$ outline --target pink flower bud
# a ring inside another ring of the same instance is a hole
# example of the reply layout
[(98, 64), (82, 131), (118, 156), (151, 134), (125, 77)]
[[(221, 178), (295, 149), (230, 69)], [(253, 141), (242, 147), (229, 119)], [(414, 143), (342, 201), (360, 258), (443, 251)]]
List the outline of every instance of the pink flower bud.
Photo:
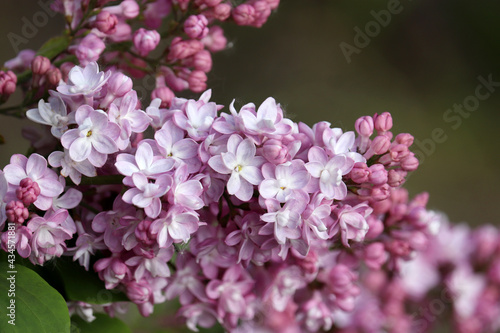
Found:
[(330, 271), (328, 275), (329, 279), (329, 286), (332, 291), (338, 296), (350, 295), (350, 289), (354, 286), (352, 282), (357, 279), (354, 273), (346, 266), (342, 264), (336, 264)]
[(380, 201), (384, 200), (388, 198), (390, 194), (390, 189), (389, 185), (385, 183), (386, 184), (380, 185), (378, 185), (371, 188), (363, 188), (358, 191), (358, 194), (362, 197), (366, 199), (371, 199), (375, 201)]
[(287, 147), (283, 145), (281, 140), (274, 139), (270, 139), (265, 142), (263, 146), (262, 153), (263, 157), (267, 159), (270, 162), (276, 165), (281, 164), (287, 161), (288, 151)]
[(365, 240), (369, 240), (377, 238), (382, 233), (384, 229), (384, 225), (383, 222), (372, 214), (366, 218), (367, 224), (368, 222), (369, 228), (367, 233), (365, 236)]
[(114, 34), (116, 31), (116, 26), (118, 22), (117, 16), (107, 11), (101, 11), (96, 17), (95, 21), (91, 23), (93, 27), (97, 29), (101, 32), (105, 34)]
[(359, 118), (358, 118), (355, 123), (355, 129), (358, 134), (365, 137), (369, 137), (373, 134), (374, 126), (373, 118), (369, 116), (364, 116)]
[(139, 283), (133, 281), (128, 283), (127, 282), (126, 288), (127, 286), (127, 290), (126, 292), (129, 299), (134, 303), (139, 304), (143, 304), (149, 301), (149, 299), (152, 294), (151, 286), (147, 282), (143, 282)]
[(17, 76), (11, 71), (3, 72), (5, 71), (0, 71), (0, 95), (2, 96), (2, 100), (5, 100), (15, 91), (17, 82)]
[(257, 27), (261, 27), (267, 20), (271, 13), (271, 9), (268, 3), (264, 0), (259, 0), (252, 3), (253, 8), (254, 6), (255, 14), (255, 18), (252, 24), (253, 26)]
[(199, 39), (203, 38), (208, 35), (209, 29), (207, 28), (208, 22), (207, 18), (201, 14), (199, 15), (192, 15), (188, 17), (184, 23), (184, 31), (190, 38), (195, 39)]
[(212, 66), (212, 59), (211, 54), (209, 51), (205, 50), (201, 50), (194, 55), (192, 59), (192, 65), (195, 69), (200, 70), (206, 73), (207, 73), (211, 70)]
[(160, 41), (161, 37), (159, 33), (155, 30), (147, 30), (143, 28), (139, 28), (134, 34), (133, 39), (134, 46), (137, 50), (141, 56), (146, 56), (157, 47)]
[(378, 242), (368, 245), (364, 250), (364, 257), (366, 265), (370, 268), (375, 270), (379, 270), (386, 261), (387, 257), (383, 243)]
[(227, 42), (227, 40), (224, 35), (223, 29), (218, 26), (214, 26), (209, 29), (209, 33), (202, 41), (205, 46), (209, 51), (214, 52), (220, 51), (226, 48)]
[(184, 59), (191, 56), (204, 49), (203, 45), (200, 41), (196, 40), (183, 41), (180, 37), (175, 37), (170, 46), (170, 50), (168, 55), (167, 60), (171, 61)]
[(29, 217), (29, 212), (28, 210), (21, 201), (12, 201), (7, 204), (5, 208), (6, 210), (6, 215), (9, 221), (16, 223), (21, 224)]
[(197, 93), (205, 91), (207, 86), (206, 84), (207, 78), (205, 72), (199, 70), (195, 70), (193, 71), (192, 71), (188, 78), (189, 89)]
[(108, 81), (107, 88), (107, 93), (112, 94), (116, 97), (122, 97), (132, 89), (133, 83), (131, 78), (119, 72), (114, 72), (111, 76)]
[(418, 160), (414, 155), (415, 154), (411, 153), (409, 155), (402, 160), (401, 161), (401, 166), (403, 170), (408, 171), (413, 171), (417, 169), (419, 165), (419, 161)]
[(151, 94), (151, 99), (159, 98), (162, 102), (161, 103), (160, 108), (166, 108), (170, 107), (171, 103), (171, 102), (175, 96), (173, 92), (167, 87), (156, 87)]
[(388, 112), (384, 112), (378, 116), (377, 113), (374, 117), (374, 123), (375, 129), (379, 132), (384, 132), (388, 131), (392, 128), (393, 124), (392, 117), (390, 113)]
[(390, 147), (391, 144), (390, 139), (383, 135), (378, 135), (373, 139), (369, 148), (365, 154), (363, 156), (367, 159), (371, 158), (374, 155), (381, 155), (386, 153)]
[(411, 134), (405, 133), (400, 133), (395, 137), (395, 141), (396, 143), (405, 145), (408, 147), (409, 147), (413, 144), (414, 138)]
[(222, 3), (217, 5), (210, 10), (206, 12), (206, 15), (210, 17), (218, 20), (223, 21), (227, 20), (230, 17), (232, 6), (226, 3)]
[[(189, 73), (184, 74), (182, 70), (180, 71), (178, 76), (176, 76), (174, 72), (169, 68), (165, 67), (162, 67), (162, 72), (164, 76), (165, 82), (173, 91), (181, 91), (189, 88), (189, 84), (187, 81), (188, 76), (189, 78)], [(182, 75), (186, 78), (180, 77), (178, 77)]]
[(93, 62), (98, 60), (100, 55), (105, 50), (105, 45), (103, 41), (93, 33), (90, 33), (81, 40), (78, 45), (74, 45), (69, 48), (75, 53), (81, 65), (86, 66), (88, 63)]
[(32, 71), (34, 75), (43, 75), (50, 69), (51, 63), (49, 59), (45, 57), (41, 56), (36, 56), (33, 60), (31, 66)]
[(387, 183), (388, 179), (388, 173), (384, 165), (380, 164), (377, 163), (369, 167), (370, 171), (369, 181), (375, 185), (381, 185)]
[(47, 75), (45, 75), (49, 84), (54, 87), (58, 85), (60, 82), (62, 78), (62, 74), (58, 67), (52, 66), (46, 74)]
[(390, 169), (388, 175), (388, 182), (389, 186), (394, 187), (398, 187), (402, 185), (405, 181), (405, 177), (407, 176), (407, 172), (403, 170), (399, 169)]
[(500, 258), (497, 258), (497, 259), (493, 261), (488, 272), (488, 276), (490, 279), (492, 281), (497, 284), (500, 284)]
[(366, 164), (361, 162), (356, 162), (358, 163), (355, 163), (350, 173), (350, 176), (352, 180), (356, 183), (360, 184), (364, 183), (368, 181), (370, 175), (370, 171)]
[(20, 181), (19, 187), (16, 190), (16, 196), (26, 207), (33, 203), (37, 200), (38, 195), (40, 195), (40, 188), (38, 184), (29, 178), (25, 178)]
[(74, 63), (68, 62), (64, 62), (60, 67), (61, 72), (63, 81), (67, 81), (68, 77), (68, 75), (70, 71), (75, 65)]
[(254, 8), (252, 5), (246, 4), (245, 3), (240, 5), (233, 9), (232, 14), (232, 16), (234, 20), (237, 25), (250, 25), (254, 22), (256, 13)]
[(392, 161), (398, 162), (405, 158), (405, 157), (409, 155), (410, 151), (409, 151), (407, 146), (403, 144), (395, 144), (397, 145), (393, 145), (390, 149), (390, 153), (389, 154)]

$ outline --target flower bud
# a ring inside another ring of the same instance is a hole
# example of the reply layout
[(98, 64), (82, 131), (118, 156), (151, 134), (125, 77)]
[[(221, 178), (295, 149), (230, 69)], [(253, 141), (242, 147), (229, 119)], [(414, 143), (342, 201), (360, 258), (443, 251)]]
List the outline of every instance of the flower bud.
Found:
[(16, 90), (17, 78), (17, 76), (11, 71), (3, 72), (5, 71), (0, 71), (0, 90), (1, 100), (4, 101)]
[(279, 6), (280, 0), (266, 0), (272, 10), (276, 9)]
[(52, 66), (47, 72), (45, 76), (46, 76), (48, 82), (51, 86), (56, 87), (60, 82), (62, 78), (62, 74), (58, 67)]
[(385, 112), (379, 115), (376, 114), (374, 118), (374, 123), (375, 129), (379, 132), (384, 132), (388, 131), (392, 128), (393, 124), (392, 116), (389, 112)]
[(101, 11), (96, 17), (95, 21), (91, 23), (93, 27), (97, 29), (101, 32), (105, 34), (114, 34), (116, 31), (116, 26), (118, 22), (117, 16), (107, 11)]
[(253, 8), (254, 6), (255, 14), (255, 18), (252, 24), (253, 26), (257, 27), (261, 27), (267, 20), (271, 13), (271, 9), (268, 3), (264, 0), (259, 0), (252, 3)]
[(402, 160), (401, 161), (401, 166), (403, 170), (408, 171), (413, 171), (417, 169), (419, 165), (419, 161), (418, 160), (414, 155), (415, 154), (411, 153), (409, 155)]
[(396, 143), (405, 145), (408, 147), (409, 147), (413, 144), (414, 138), (411, 134), (405, 133), (400, 133), (395, 137), (395, 141)]
[(214, 26), (209, 29), (209, 33), (202, 41), (203, 43), (209, 51), (214, 52), (220, 51), (226, 48), (227, 42), (227, 40), (224, 35), (223, 30), (222, 28), (218, 26)]
[(29, 216), (29, 212), (28, 210), (21, 201), (11, 201), (6, 205), (5, 209), (5, 212), (8, 220), (15, 223), (20, 224), (24, 223), (24, 222)]
[(156, 87), (151, 94), (151, 100), (155, 100), (153, 99), (158, 98), (162, 101), (160, 107), (161, 108), (166, 108), (170, 107), (171, 103), (171, 102), (175, 96), (173, 92), (167, 87)]
[(171, 61), (184, 59), (194, 55), (195, 54), (200, 51), (204, 48), (202, 43), (198, 40), (194, 40), (184, 41), (179, 37), (175, 37), (171, 43), (169, 53), (167, 57), (167, 60)]
[(270, 139), (265, 142), (263, 146), (262, 153), (263, 157), (267, 159), (271, 163), (276, 165), (284, 163), (288, 160), (287, 158), (288, 154), (288, 150), (286, 146), (284, 146), (281, 140), (274, 139)]
[(365, 137), (369, 137), (373, 134), (374, 126), (373, 118), (369, 116), (364, 116), (359, 118), (358, 118), (355, 123), (355, 129), (358, 134)]
[(210, 10), (206, 12), (205, 13), (207, 17), (213, 18), (220, 21), (224, 21), (228, 19), (231, 15), (231, 9), (232, 9), (231, 5), (230, 5), (226, 3), (222, 3), (217, 5)]
[(370, 172), (369, 181), (375, 185), (381, 185), (387, 183), (388, 179), (388, 173), (384, 165), (380, 164), (375, 164), (369, 167)]
[(208, 35), (209, 29), (207, 28), (208, 22), (207, 18), (203, 15), (192, 15), (188, 17), (184, 23), (184, 31), (190, 38), (195, 39), (199, 39), (203, 38)]
[(107, 88), (107, 94), (111, 93), (116, 97), (122, 97), (132, 89), (133, 83), (131, 78), (119, 72), (114, 72), (111, 76), (108, 81)]
[(232, 16), (234, 20), (237, 25), (250, 25), (254, 22), (256, 13), (254, 7), (251, 5), (245, 3), (240, 5), (233, 9), (232, 14)]
[(364, 250), (364, 257), (366, 265), (370, 268), (375, 270), (379, 270), (386, 261), (387, 257), (383, 243), (378, 242), (368, 245)]
[(147, 30), (143, 28), (139, 28), (134, 34), (133, 39), (134, 46), (137, 50), (141, 56), (146, 56), (157, 47), (160, 41), (161, 37), (159, 33), (155, 30)]
[(388, 182), (389, 186), (394, 187), (398, 187), (402, 185), (405, 181), (405, 177), (407, 176), (407, 172), (403, 170), (399, 169), (390, 169), (388, 173)]
[(31, 66), (32, 71), (34, 75), (43, 75), (50, 69), (51, 63), (49, 59), (45, 57), (41, 56), (36, 56), (33, 60)]
[(211, 70), (212, 66), (212, 59), (211, 54), (209, 51), (205, 50), (201, 50), (194, 55), (192, 59), (192, 65), (193, 65), (195, 69), (200, 70), (206, 73), (207, 73)]
[(358, 162), (356, 163), (355, 163), (350, 173), (350, 176), (352, 180), (356, 183), (360, 184), (364, 183), (368, 181), (370, 175), (370, 171), (366, 164), (362, 162)]
[(206, 89), (207, 85), (206, 84), (207, 78), (206, 74), (202, 71), (198, 70), (193, 70), (190, 74), (188, 78), (189, 89), (197, 93), (202, 92)]

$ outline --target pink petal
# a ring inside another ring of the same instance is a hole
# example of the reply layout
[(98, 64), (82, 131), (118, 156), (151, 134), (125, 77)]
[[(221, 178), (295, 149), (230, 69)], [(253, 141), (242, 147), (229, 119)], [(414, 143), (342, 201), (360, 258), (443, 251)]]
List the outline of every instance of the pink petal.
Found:
[(92, 145), (95, 149), (97, 151), (103, 154), (110, 154), (116, 152), (118, 149), (115, 141), (110, 138), (109, 136), (101, 134), (101, 135), (90, 136), (92, 137)]
[(91, 152), (92, 145), (90, 141), (87, 137), (81, 137), (83, 138), (78, 138), (74, 141), (73, 142), (69, 148), (70, 157), (76, 162), (80, 162), (88, 158)]

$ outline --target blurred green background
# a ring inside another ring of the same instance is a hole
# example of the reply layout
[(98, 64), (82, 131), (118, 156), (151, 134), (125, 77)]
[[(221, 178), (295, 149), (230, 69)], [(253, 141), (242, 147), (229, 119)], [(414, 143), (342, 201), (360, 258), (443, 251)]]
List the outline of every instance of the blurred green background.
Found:
[[(500, 87), (479, 105), (456, 129), (443, 118), (446, 111), (475, 93), (479, 75), (500, 83), (500, 1), (439, 0), (401, 1), (398, 14), (391, 15), (391, 21), (370, 39), (369, 45), (352, 54), (348, 64), (339, 45), (343, 42), (355, 46), (356, 27), (363, 31), (367, 23), (374, 20), (372, 11), (386, 10), (390, 1), (383, 0), (363, 1), (341, 0), (283, 0), (278, 10), (261, 29), (224, 25), (231, 48), (214, 56), (214, 69), (209, 75), (209, 85), (213, 90), (213, 100), (226, 106), (236, 97), (238, 107), (251, 101), (258, 105), (269, 96), (275, 97), (284, 107), (289, 118), (310, 124), (323, 120), (346, 130), (352, 130), (357, 117), (390, 111), (394, 119), (394, 132), (410, 132), (420, 142), (427, 143), (428, 152), (421, 154), (421, 167), (408, 180), (407, 187), (412, 195), (424, 191), (430, 192), (429, 208), (444, 211), (454, 223), (465, 221), (474, 225), (490, 223), (499, 225), (500, 213), (496, 206), (500, 198), (499, 154), (495, 151), (500, 139), (499, 128)], [(0, 62), (16, 56), (8, 37), (9, 33), (21, 34), (24, 17), (30, 20), (42, 9), (34, 0), (4, 1), (0, 26)], [(4, 167), (12, 153), (25, 151), (27, 143), (19, 135), (21, 123), (15, 119), (3, 118), (0, 122), (0, 132), (8, 142), (0, 147), (0, 166)], [(48, 37), (58, 34), (62, 26), (62, 17), (53, 18), (22, 46), (37, 49)], [(441, 128), (447, 139), (430, 147), (429, 143), (436, 128)], [(152, 328), (143, 327), (136, 332), (151, 332)]]

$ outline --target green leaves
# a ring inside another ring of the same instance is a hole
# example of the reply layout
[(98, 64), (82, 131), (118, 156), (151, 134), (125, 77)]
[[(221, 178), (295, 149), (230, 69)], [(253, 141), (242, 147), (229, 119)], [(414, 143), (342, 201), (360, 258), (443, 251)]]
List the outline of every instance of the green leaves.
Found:
[(90, 323), (85, 322), (84, 320), (77, 316), (73, 316), (71, 324), (72, 333), (130, 333), (131, 331), (127, 325), (118, 318), (112, 318), (106, 315), (101, 313), (95, 314), (96, 319)]
[(58, 36), (50, 39), (45, 43), (42, 46), (38, 51), (37, 54), (38, 55), (44, 56), (52, 60), (54, 58), (62, 52), (66, 50), (70, 43), (70, 37), (65, 35), (61, 36)]
[(115, 290), (108, 290), (106, 289), (103, 281), (99, 279), (98, 275), (94, 272), (87, 271), (81, 266), (67, 257), (62, 257), (57, 259), (56, 264), (56, 269), (60, 274), (64, 286), (64, 290), (68, 299), (82, 301), (93, 304), (103, 304), (121, 301), (128, 301), (128, 298), (122, 292)]
[[(63, 333), (70, 332), (70, 321), (68, 309), (65, 301), (62, 296), (34, 271), (18, 264), (15, 267), (16, 273), (10, 273), (7, 262), (3, 261), (0, 264), (0, 306), (3, 319), (0, 322), (0, 332), (16, 332), (23, 333), (27, 332), (48, 333)], [(6, 317), (4, 311), (8, 311)], [(9, 324), (10, 321), (16, 325)]]

